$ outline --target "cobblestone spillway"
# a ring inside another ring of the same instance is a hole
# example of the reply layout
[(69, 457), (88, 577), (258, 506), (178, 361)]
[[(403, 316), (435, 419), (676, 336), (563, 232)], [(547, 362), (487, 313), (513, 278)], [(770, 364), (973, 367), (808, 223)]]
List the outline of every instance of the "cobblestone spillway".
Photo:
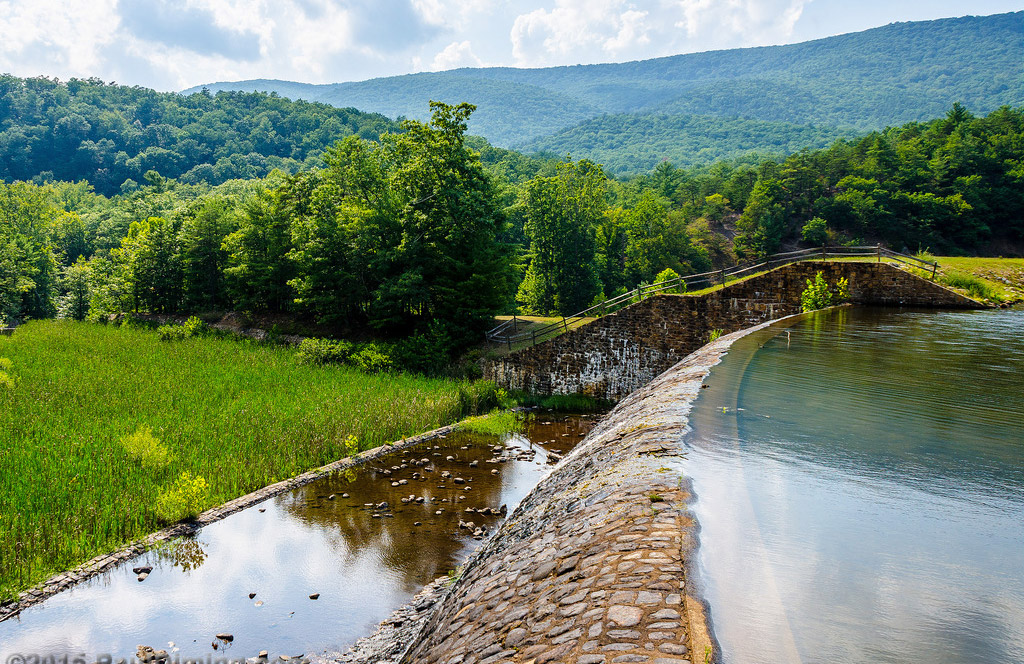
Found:
[(622, 663), (681, 664), (715, 657), (702, 602), (687, 581), (687, 568), (695, 543), (695, 525), (688, 514), (689, 490), (678, 470), (690, 407), (712, 365), (717, 364), (735, 339), (766, 326), (762, 325), (725, 336), (688, 356), (675, 367), (621, 402), (555, 470), (532, 491), (465, 569), (401, 661), (434, 664), (562, 663), (591, 664)]

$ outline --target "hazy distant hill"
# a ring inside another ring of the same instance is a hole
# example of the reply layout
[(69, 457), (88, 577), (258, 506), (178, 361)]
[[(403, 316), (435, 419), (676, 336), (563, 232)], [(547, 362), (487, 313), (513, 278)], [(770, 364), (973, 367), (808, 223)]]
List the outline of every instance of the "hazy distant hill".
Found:
[[(389, 115), (426, 118), (429, 98), (449, 102), (470, 101), (479, 107), (470, 124), (470, 130), (501, 146), (555, 149), (589, 157), (593, 126), (614, 133), (617, 123), (631, 135), (641, 135), (644, 122), (657, 134), (668, 125), (686, 129), (703, 122), (680, 117), (692, 114), (786, 124), (770, 126), (771, 140), (749, 149), (770, 152), (813, 135), (819, 139), (940, 116), (958, 101), (979, 115), (1003, 105), (1024, 105), (1024, 11), (1000, 15), (893, 24), (874, 29), (792, 45), (708, 52), (617, 64), (587, 65), (538, 69), (479, 68), (374, 79), (362, 82), (316, 85), (267, 80), (207, 84), (210, 90), (258, 90)], [(633, 149), (627, 141), (616, 150), (600, 152), (620, 170), (648, 169), (653, 154)], [(719, 151), (714, 144), (702, 146), (708, 158), (730, 154), (743, 140), (728, 136)], [(767, 125), (729, 124), (743, 135), (751, 135)], [(702, 136), (698, 133), (680, 137), (691, 145)], [(543, 140), (561, 131), (556, 140)]]
[(570, 155), (575, 158), (585, 156), (603, 165), (608, 172), (619, 174), (649, 170), (666, 159), (678, 167), (690, 167), (755, 153), (766, 155), (787, 155), (805, 148), (825, 148), (839, 138), (856, 138), (859, 132), (852, 129), (819, 128), (809, 125), (696, 115), (651, 114), (616, 114), (599, 117), (549, 136), (537, 138), (521, 147), (527, 153), (540, 152), (558, 156)]

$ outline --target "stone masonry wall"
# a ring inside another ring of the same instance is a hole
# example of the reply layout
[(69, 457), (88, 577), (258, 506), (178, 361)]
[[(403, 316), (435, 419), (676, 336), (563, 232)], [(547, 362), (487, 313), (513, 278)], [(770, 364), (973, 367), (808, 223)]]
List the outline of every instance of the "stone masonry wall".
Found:
[(858, 304), (947, 308), (982, 308), (980, 304), (928, 280), (922, 279), (887, 263), (841, 262), (807, 262), (792, 264), (702, 296), (656, 295), (536, 346), (530, 347), (491, 362), (485, 369), (485, 376), (502, 386), (542, 394), (582, 393), (617, 401), (654, 378), (707, 342), (713, 329), (728, 333), (800, 311), (800, 296), (809, 280), (820, 270), (830, 284), (845, 276), (849, 281), (852, 301)]
[(692, 498), (678, 471), (691, 404), (711, 367), (718, 363), (734, 340), (768, 323), (725, 336), (694, 353), (670, 370), (624, 400), (534, 489), (471, 560), (400, 661), (409, 664), (691, 664), (717, 660), (703, 604), (686, 580), (696, 542), (696, 527), (686, 508)]

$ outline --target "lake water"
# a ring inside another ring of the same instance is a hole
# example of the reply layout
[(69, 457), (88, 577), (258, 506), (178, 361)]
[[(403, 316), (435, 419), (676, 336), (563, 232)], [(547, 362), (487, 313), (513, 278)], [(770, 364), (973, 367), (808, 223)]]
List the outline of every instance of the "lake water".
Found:
[(710, 606), (711, 621), (726, 664), (798, 662), (892, 663), (1024, 663), (1024, 310), (944, 312), (855, 308), (822, 312), (787, 327), (773, 327), (739, 341), (713, 371), (692, 412), (683, 472), (692, 478), (696, 500), (692, 507), (701, 527), (697, 582)]
[[(11, 660), (13, 654), (50, 656), (52, 662), (88, 664), (109, 655), (114, 659), (133, 657), (139, 644), (167, 650), (174, 659), (251, 658), (265, 648), (271, 658), (342, 651), (430, 582), (456, 568), (479, 543), (460, 521), (491, 529), (498, 525), (503, 504), (510, 512), (551, 468), (551, 452), (566, 453), (588, 432), (598, 416), (557, 416), (541, 413), (529, 421), (523, 433), (499, 437), (457, 432), (343, 473), (337, 473), (233, 515), (202, 529), (196, 537), (177, 540), (53, 597), (0, 624), (0, 663), (39, 664), (40, 659)], [(140, 583), (132, 568), (152, 565), (153, 571)], [(216, 633), (232, 633), (231, 644), (216, 640)]]

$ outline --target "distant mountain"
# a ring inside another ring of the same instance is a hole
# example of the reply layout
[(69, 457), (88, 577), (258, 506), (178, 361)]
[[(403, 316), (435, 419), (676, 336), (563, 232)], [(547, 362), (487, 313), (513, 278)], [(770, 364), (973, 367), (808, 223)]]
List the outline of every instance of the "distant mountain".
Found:
[[(603, 155), (621, 171), (648, 169), (654, 154), (625, 140), (618, 148), (591, 152), (587, 144), (595, 118), (606, 133), (621, 130), (638, 137), (645, 122), (655, 134), (672, 125), (686, 131), (706, 122), (685, 116), (696, 115), (773, 123), (768, 141), (748, 148), (765, 153), (812, 138), (811, 145), (834, 136), (941, 116), (958, 100), (978, 115), (1004, 105), (1024, 105), (1024, 11), (999, 15), (892, 24), (870, 30), (791, 45), (706, 52), (624, 63), (531, 69), (479, 68), (374, 79), (360, 82), (319, 85), (267, 80), (207, 84), (185, 91), (254, 90), (396, 116), (426, 119), (428, 99), (477, 104), (469, 129), (502, 147), (567, 150), (580, 157)], [(701, 151), (708, 160), (733, 153), (745, 141), (728, 135), (720, 151), (710, 142)], [(766, 125), (730, 124), (744, 135)], [(681, 142), (691, 144), (706, 137), (699, 132), (681, 136)], [(680, 152), (663, 150), (661, 157)]]
[(805, 148), (815, 149), (827, 147), (839, 138), (856, 138), (860, 133), (852, 129), (819, 128), (809, 125), (696, 115), (651, 114), (616, 114), (599, 117), (551, 135), (534, 139), (520, 148), (525, 152), (588, 158), (603, 165), (608, 173), (621, 174), (651, 170), (660, 162), (668, 160), (675, 166), (687, 168), (751, 154), (760, 154), (764, 156), (787, 155)]

